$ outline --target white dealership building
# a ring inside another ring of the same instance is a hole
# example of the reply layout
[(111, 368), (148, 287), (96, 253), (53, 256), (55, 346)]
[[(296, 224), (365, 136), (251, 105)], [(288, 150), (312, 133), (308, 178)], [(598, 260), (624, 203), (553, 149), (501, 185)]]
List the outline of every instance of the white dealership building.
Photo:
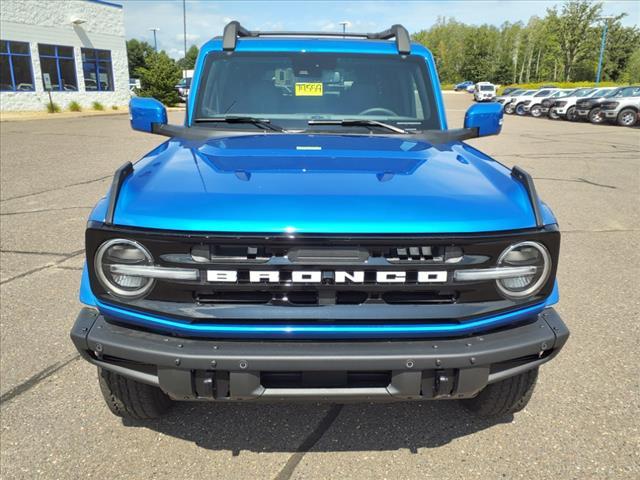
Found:
[(104, 0), (0, 0), (0, 110), (5, 111), (43, 111), (49, 102), (48, 89), (54, 102), (64, 109), (74, 100), (84, 108), (91, 108), (93, 102), (98, 102), (106, 108), (126, 105), (129, 99), (128, 68), (122, 5)]

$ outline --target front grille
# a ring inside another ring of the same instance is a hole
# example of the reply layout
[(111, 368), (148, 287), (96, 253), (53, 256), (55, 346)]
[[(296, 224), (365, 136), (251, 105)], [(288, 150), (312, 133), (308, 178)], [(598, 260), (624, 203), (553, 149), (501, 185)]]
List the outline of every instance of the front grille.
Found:
[[(215, 317), (216, 322), (253, 321), (277, 321), (279, 317), (292, 321), (394, 321), (457, 321), (497, 309), (504, 310), (535, 302), (551, 293), (559, 249), (559, 232), (554, 228), (496, 234), (437, 236), (362, 236), (216, 235), (168, 232), (152, 232), (99, 225), (86, 231), (87, 257), (92, 260), (101, 243), (112, 238), (126, 238), (137, 241), (147, 248), (159, 266), (198, 269), (199, 280), (156, 280), (152, 289), (144, 299), (126, 300), (110, 296), (96, 279), (92, 261), (88, 262), (92, 290), (102, 301), (177, 317), (182, 320), (204, 322)], [(524, 240), (542, 241), (552, 255), (553, 267), (549, 281), (536, 298), (520, 301), (504, 299), (493, 281), (455, 282), (453, 275), (454, 270), (469, 268), (486, 268), (495, 266), (498, 257), (509, 245)], [(237, 281), (220, 283), (208, 280), (208, 271), (235, 271)], [(254, 281), (250, 273), (278, 272), (277, 281)], [(380, 274), (385, 279), (398, 279), (402, 281), (380, 281)], [(307, 276), (318, 281), (306, 281)]]
[(207, 293), (196, 293), (195, 298), (196, 304), (211, 305), (328, 305), (332, 304), (343, 305), (359, 305), (367, 303), (406, 304), (425, 304), (454, 303), (456, 299), (456, 294), (440, 290), (428, 291), (391, 291), (380, 294), (363, 291), (344, 291), (326, 292), (323, 296), (319, 292), (309, 291), (290, 291), (286, 293), (277, 293), (266, 291), (222, 291)]

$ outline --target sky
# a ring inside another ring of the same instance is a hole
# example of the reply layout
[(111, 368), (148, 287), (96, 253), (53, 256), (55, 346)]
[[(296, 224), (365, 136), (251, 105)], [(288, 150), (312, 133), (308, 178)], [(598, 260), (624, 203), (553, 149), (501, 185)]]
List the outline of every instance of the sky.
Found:
[[(338, 31), (342, 29), (340, 22), (350, 22), (346, 29), (358, 32), (381, 31), (396, 23), (403, 24), (411, 33), (430, 27), (439, 16), (452, 17), (461, 22), (478, 25), (486, 23), (498, 26), (506, 21), (514, 22), (521, 21), (526, 23), (531, 16), (544, 16), (547, 8), (562, 5), (563, 1), (531, 0), (430, 0), (397, 1), (387, 0), (352, 0), (348, 1), (330, 0), (317, 1), (289, 0), (282, 1), (262, 0), (238, 0), (232, 1), (210, 0), (186, 0), (187, 46), (194, 44), (199, 46), (211, 38), (221, 34), (225, 24), (232, 20), (239, 20), (246, 28), (257, 30)], [(157, 35), (158, 47), (177, 59), (184, 55), (182, 0), (112, 0), (123, 5), (126, 35), (127, 39), (135, 38), (148, 41), (153, 46), (153, 35), (150, 28), (159, 28)], [(604, 2), (604, 15), (615, 15), (625, 12), (629, 15), (622, 22), (626, 25), (640, 25), (640, 2), (628, 0), (608, 0)]]

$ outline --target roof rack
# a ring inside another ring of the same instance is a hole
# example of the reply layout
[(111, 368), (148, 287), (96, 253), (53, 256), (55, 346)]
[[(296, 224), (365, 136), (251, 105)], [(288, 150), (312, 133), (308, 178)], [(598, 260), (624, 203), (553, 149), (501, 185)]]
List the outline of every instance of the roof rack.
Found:
[(372, 33), (360, 33), (320, 32), (273, 31), (251, 31), (245, 28), (237, 21), (232, 21), (225, 26), (222, 39), (223, 41), (223, 50), (228, 51), (234, 51), (239, 37), (289, 36), (335, 37), (341, 37), (360, 38), (384, 40), (395, 38), (397, 49), (399, 54), (410, 54), (410, 39), (408, 31), (401, 25), (397, 24), (393, 25), (388, 29), (380, 32)]

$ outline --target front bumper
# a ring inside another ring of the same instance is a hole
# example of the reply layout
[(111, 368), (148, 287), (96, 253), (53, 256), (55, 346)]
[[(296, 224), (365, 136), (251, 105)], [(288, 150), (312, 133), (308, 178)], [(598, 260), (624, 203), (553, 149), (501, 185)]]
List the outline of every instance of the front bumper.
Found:
[(606, 110), (603, 109), (602, 112), (605, 116), (607, 120), (613, 120), (617, 119), (618, 112), (620, 112), (616, 109)]
[(189, 339), (157, 334), (108, 323), (95, 309), (83, 307), (71, 332), (71, 337), (80, 354), (90, 363), (138, 381), (159, 387), (173, 398), (183, 400), (270, 400), (274, 399), (343, 400), (413, 400), (473, 397), (487, 385), (524, 372), (550, 360), (561, 350), (569, 335), (568, 329), (554, 309), (548, 308), (524, 324), (486, 334), (447, 339), (387, 341), (242, 341)]

